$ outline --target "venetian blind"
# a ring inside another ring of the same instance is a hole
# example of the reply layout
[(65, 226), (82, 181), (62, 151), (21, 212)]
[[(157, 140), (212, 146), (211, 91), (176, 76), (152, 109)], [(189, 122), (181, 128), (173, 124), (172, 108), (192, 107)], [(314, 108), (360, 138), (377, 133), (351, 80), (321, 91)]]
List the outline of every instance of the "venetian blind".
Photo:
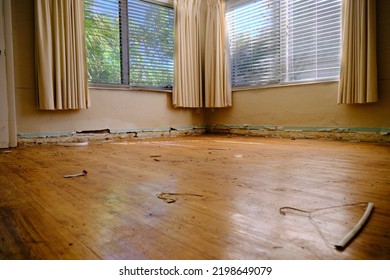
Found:
[(154, 3), (135, 0), (128, 0), (129, 34), (130, 86), (141, 87), (150, 86), (160, 88), (172, 88), (173, 78), (174, 24), (174, 17), (173, 8)]
[(226, 16), (228, 24), (232, 70), (232, 83), (234, 87), (250, 87), (262, 85), (336, 79), (339, 77), (340, 61), (341, 19), (341, 0), (246, 0), (229, 0), (227, 4), (227, 12)]
[(86, 39), (88, 59), (88, 68), (89, 82), (97, 84), (109, 84), (126, 85), (133, 88), (137, 87), (146, 88), (172, 88), (173, 78), (174, 18), (172, 5), (158, 1), (130, 0), (126, 1), (110, 0), (85, 0)]
[(249, 86), (253, 85), (274, 83), (280, 81), (280, 26), (279, 1), (231, 1), (227, 2), (227, 10), (226, 17), (229, 33), (229, 38), (231, 57), (231, 74), (233, 86)]
[(341, 0), (329, 0), (325, 1), (315, 0), (289, 0), (287, 1), (281, 1), (281, 29), (286, 36), (282, 40), (281, 48), (282, 64), (281, 68), (282, 74), (281, 80), (284, 82), (322, 80), (339, 77), (340, 61), (341, 25)]
[(85, 27), (88, 70), (88, 76), (89, 82), (107, 84), (121, 84), (121, 62), (120, 31), (120, 17), (118, 1), (112, 0), (85, 0)]

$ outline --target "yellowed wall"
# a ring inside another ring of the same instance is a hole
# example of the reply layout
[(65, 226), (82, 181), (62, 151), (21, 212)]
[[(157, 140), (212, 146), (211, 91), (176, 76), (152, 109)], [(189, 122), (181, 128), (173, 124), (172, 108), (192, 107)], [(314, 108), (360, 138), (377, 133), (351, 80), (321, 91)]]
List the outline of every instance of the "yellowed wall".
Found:
[(15, 67), (16, 99), (17, 109), (17, 128), (19, 134), (46, 135), (71, 132), (106, 129), (117, 131), (137, 129), (163, 129), (172, 127), (177, 128), (195, 127), (205, 125), (204, 113), (188, 109), (175, 109), (171, 104), (171, 93), (149, 92), (132, 92), (128, 91), (91, 89), (91, 108), (87, 110), (58, 112), (40, 111), (36, 109), (34, 69), (34, 0), (12, 0)]
[(380, 94), (380, 102), (375, 104), (361, 105), (337, 105), (337, 82), (273, 88), (260, 89), (249, 91), (235, 92), (233, 95), (233, 107), (229, 109), (220, 109), (213, 112), (209, 113), (209, 119), (213, 125), (237, 126), (281, 126), (310, 128), (337, 127), (344, 128), (348, 127), (371, 128), (390, 128), (390, 80), (383, 80), (379, 82)]
[(19, 134), (45, 134), (105, 129), (118, 130), (129, 130), (134, 129), (202, 126), (206, 124), (267, 126), (268, 125), (302, 127), (339, 127), (390, 128), (390, 16), (390, 1), (384, 0), (377, 0), (378, 12), (378, 50), (379, 72), (379, 92), (380, 102), (376, 104), (364, 105), (336, 105), (337, 83), (325, 83), (306, 85), (270, 88), (249, 91), (235, 92), (233, 98), (233, 107), (229, 109), (221, 109), (210, 111), (206, 113), (188, 109), (174, 109), (171, 104), (171, 93), (160, 93), (96, 90), (91, 90), (92, 109), (73, 112), (44, 112), (36, 109), (34, 74), (34, 31), (33, 0), (12, 0), (15, 67), (16, 97), (17, 111), (17, 125)]

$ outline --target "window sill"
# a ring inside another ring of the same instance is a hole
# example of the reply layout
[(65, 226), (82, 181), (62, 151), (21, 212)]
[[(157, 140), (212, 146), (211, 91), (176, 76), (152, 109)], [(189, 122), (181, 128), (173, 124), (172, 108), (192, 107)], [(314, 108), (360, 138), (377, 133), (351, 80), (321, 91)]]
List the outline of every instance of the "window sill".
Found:
[(153, 92), (168, 93), (172, 93), (172, 89), (168, 89), (150, 88), (142, 88), (132, 87), (117, 85), (105, 85), (89, 84), (89, 89), (98, 90), (102, 90), (119, 91), (123, 91), (142, 92)]
[(313, 81), (309, 81), (301, 82), (280, 84), (260, 85), (252, 86), (238, 87), (234, 87), (232, 88), (232, 92), (237, 92), (254, 90), (261, 89), (274, 88), (287, 87), (300, 86), (309, 85), (320, 84), (337, 83), (339, 82), (338, 78), (337, 80), (333, 80)]

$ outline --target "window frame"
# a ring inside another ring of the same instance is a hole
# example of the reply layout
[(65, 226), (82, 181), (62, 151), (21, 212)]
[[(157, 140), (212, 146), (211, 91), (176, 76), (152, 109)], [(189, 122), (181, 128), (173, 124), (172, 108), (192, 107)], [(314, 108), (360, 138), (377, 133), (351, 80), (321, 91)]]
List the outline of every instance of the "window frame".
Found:
[[(166, 88), (150, 86), (144, 86), (140, 87), (136, 86), (132, 86), (130, 83), (130, 63), (129, 32), (129, 28), (122, 28), (122, 26), (129, 26), (128, 7), (128, 0), (122, 1), (118, 1), (118, 5), (120, 17), (119, 32), (120, 32), (119, 41), (120, 46), (121, 80), (121, 84), (109, 83), (92, 82), (88, 81), (88, 86), (90, 89), (103, 90), (117, 90), (121, 91), (125, 90), (134, 91), (157, 92), (173, 92), (173, 80), (171, 88)], [(137, 0), (144, 2), (153, 4), (168, 8), (173, 9), (173, 0)]]

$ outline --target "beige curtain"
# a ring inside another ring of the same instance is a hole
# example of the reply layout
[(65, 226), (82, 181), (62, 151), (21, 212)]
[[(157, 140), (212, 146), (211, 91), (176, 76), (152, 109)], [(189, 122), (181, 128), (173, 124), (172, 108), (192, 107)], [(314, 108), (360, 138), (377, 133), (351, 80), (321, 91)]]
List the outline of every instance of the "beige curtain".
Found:
[(201, 0), (174, 0), (175, 20), (175, 43), (174, 66), (173, 106), (177, 107), (198, 108), (203, 106), (202, 87), (202, 75), (201, 52), (200, 25), (200, 10)]
[(343, 22), (342, 31), (342, 46), (341, 69), (339, 86), (338, 101), (339, 104), (369, 103), (378, 101), (377, 92), (377, 71), (376, 48), (376, 5), (375, 0), (343, 0), (343, 5), (342, 18)]
[(87, 77), (86, 54), (84, 30), (84, 1), (76, 0), (35, 0), (35, 26), (36, 56), (36, 71), (39, 109), (46, 110), (55, 110), (78, 109), (87, 108), (89, 105), (88, 84)]
[(230, 75), (229, 70), (229, 58), (227, 34), (225, 15), (225, 4), (224, 0), (207, 0), (208, 7), (207, 10), (206, 33), (205, 44), (205, 106), (209, 108), (213, 108), (230, 107), (232, 104), (232, 99)]

